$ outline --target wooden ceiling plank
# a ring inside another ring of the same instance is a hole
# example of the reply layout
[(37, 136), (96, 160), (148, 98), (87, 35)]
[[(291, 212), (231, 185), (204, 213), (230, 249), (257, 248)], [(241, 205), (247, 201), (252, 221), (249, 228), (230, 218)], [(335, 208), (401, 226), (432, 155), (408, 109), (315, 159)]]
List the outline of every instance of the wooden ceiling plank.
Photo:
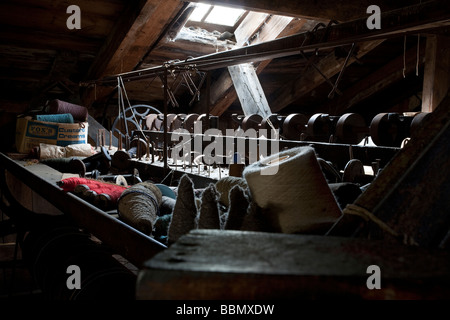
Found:
[[(406, 76), (412, 73), (416, 69), (417, 47), (413, 47), (407, 51), (404, 55), (399, 56), (392, 60), (363, 79), (359, 80), (356, 84), (344, 91), (342, 96), (336, 96), (336, 99), (329, 101), (328, 105), (330, 110), (334, 110), (333, 114), (340, 115), (346, 112), (350, 108), (362, 102), (378, 92), (403, 79), (403, 69), (405, 66), (405, 74)], [(419, 65), (423, 65), (424, 56), (420, 57)], [(420, 47), (420, 51), (423, 51), (424, 47), (423, 43)]]
[(422, 112), (432, 112), (440, 103), (444, 99), (447, 92), (450, 87), (450, 51), (449, 38), (443, 36), (431, 35), (427, 37), (426, 54), (426, 59), (423, 89), (423, 93)]
[[(309, 68), (296, 79), (295, 79), (289, 83), (285, 83), (281, 88), (272, 94), (269, 100), (272, 101), (271, 107), (273, 112), (278, 112), (291, 103), (297, 100), (322, 84), (326, 81), (325, 77), (329, 79), (340, 72), (345, 62), (346, 58), (339, 58), (332, 52), (318, 62), (316, 66), (324, 75), (320, 74), (315, 68)], [(356, 56), (350, 57), (347, 63), (347, 67), (381, 44), (385, 40), (376, 40), (360, 43)]]
[[(167, 0), (165, 1), (151, 0), (139, 1), (139, 4), (132, 2), (126, 10), (106, 41), (91, 69), (87, 78), (97, 78), (133, 70), (139, 64), (150, 48), (158, 39), (163, 31), (182, 7), (183, 3), (178, 0)], [(103, 87), (98, 90), (87, 89), (83, 97), (83, 104), (89, 108), (96, 99), (100, 100), (111, 94), (112, 88)]]

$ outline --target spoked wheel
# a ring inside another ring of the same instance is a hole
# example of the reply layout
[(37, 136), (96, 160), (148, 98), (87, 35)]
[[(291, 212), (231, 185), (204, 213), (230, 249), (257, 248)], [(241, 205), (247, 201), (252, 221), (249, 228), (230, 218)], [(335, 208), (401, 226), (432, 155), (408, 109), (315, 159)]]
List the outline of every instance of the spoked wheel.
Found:
[(121, 113), (115, 120), (112, 126), (111, 130), (114, 135), (122, 138), (127, 137), (131, 138), (131, 134), (133, 131), (146, 126), (146, 116), (152, 113), (162, 114), (163, 113), (154, 107), (147, 105), (142, 104), (138, 104), (130, 107), (125, 110), (125, 114)]

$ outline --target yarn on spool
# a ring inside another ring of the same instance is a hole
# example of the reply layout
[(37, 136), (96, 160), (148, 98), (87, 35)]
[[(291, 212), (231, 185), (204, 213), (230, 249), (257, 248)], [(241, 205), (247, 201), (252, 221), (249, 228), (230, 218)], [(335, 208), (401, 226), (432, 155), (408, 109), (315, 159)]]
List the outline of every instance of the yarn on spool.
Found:
[(56, 99), (49, 101), (47, 108), (47, 112), (51, 114), (61, 114), (70, 113), (75, 121), (82, 122), (86, 122), (88, 118), (88, 110), (86, 107), (70, 103)]
[(44, 122), (61, 123), (69, 123), (73, 124), (74, 123), (74, 119), (72, 114), (70, 113), (66, 113), (62, 114), (50, 114), (36, 115), (36, 120)]
[(147, 235), (151, 236), (154, 225), (159, 215), (159, 210), (162, 200), (162, 194), (159, 188), (150, 182), (143, 182), (134, 185), (128, 188), (123, 192), (118, 201), (118, 212), (119, 216), (124, 222)]
[(319, 233), (326, 232), (331, 225), (342, 215), (341, 211), (328, 185), (322, 172), (313, 148), (309, 147), (296, 147), (270, 156), (246, 167), (243, 174), (249, 188), (252, 199), (262, 210), (267, 219), (277, 226), (281, 233)]

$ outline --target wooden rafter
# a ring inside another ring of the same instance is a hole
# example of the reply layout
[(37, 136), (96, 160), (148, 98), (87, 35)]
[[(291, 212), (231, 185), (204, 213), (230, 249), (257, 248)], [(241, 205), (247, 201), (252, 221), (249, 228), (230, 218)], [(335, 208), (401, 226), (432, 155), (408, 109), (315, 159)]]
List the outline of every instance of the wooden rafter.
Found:
[[(322, 84), (326, 81), (325, 77), (329, 79), (339, 73), (344, 65), (346, 58), (338, 58), (333, 52), (320, 60), (316, 65), (317, 69), (313, 68), (308, 68), (306, 72), (300, 73), (298, 77), (288, 83), (286, 83), (270, 96), (270, 101), (273, 101), (271, 106), (272, 112), (278, 112), (291, 103), (297, 100)], [(382, 40), (376, 40), (367, 42), (361, 43), (355, 56), (350, 57), (347, 63), (347, 67), (374, 49), (384, 41)], [(317, 71), (318, 68), (321, 72)]]
[[(91, 68), (88, 78), (96, 78), (131, 71), (139, 64), (150, 48), (159, 38), (161, 34), (180, 10), (184, 4), (177, 0), (168, 0), (164, 1), (150, 0), (145, 1), (130, 2), (122, 17), (104, 44)], [(107, 96), (112, 92), (112, 88), (101, 87), (97, 89), (89, 88), (84, 95), (83, 100), (85, 106), (90, 107), (95, 100), (101, 100)]]
[[(417, 47), (413, 47), (407, 51), (404, 55), (399, 56), (389, 62), (370, 75), (363, 79), (359, 80), (356, 84), (344, 91), (343, 95), (338, 97), (334, 100), (330, 100), (328, 104), (329, 108), (334, 111), (333, 113), (337, 115), (345, 113), (349, 109), (354, 106), (394, 83), (403, 79), (403, 74), (408, 75), (416, 69), (417, 55)], [(422, 53), (419, 59), (419, 65), (422, 66), (424, 58)], [(425, 46), (422, 42), (420, 46), (420, 52), (424, 51)]]

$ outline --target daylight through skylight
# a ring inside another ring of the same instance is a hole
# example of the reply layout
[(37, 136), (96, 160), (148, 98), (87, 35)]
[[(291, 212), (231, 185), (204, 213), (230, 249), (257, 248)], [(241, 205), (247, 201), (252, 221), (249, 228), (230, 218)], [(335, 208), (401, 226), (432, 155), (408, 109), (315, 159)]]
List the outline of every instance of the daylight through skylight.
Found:
[(189, 20), (193, 21), (224, 25), (227, 26), (234, 26), (239, 19), (246, 10), (239, 9), (220, 6), (213, 6), (205, 4), (198, 4), (196, 8), (193, 11), (189, 19)]

